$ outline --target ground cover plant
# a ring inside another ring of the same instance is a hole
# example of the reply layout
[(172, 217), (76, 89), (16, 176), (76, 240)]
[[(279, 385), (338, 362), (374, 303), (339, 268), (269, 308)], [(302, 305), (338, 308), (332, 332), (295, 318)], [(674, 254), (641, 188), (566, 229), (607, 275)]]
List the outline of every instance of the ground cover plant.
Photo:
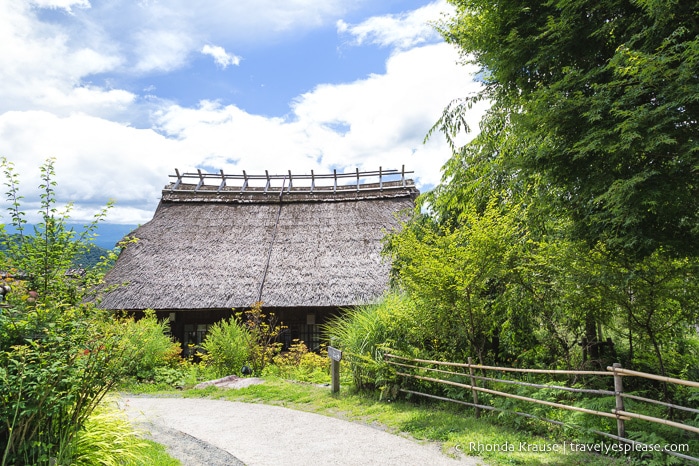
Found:
[(86, 420), (84, 427), (76, 436), (72, 460), (71, 464), (78, 466), (116, 466), (120, 465), (129, 466), (145, 465), (168, 466), (175, 466), (181, 464), (165, 453), (164, 447), (151, 441), (145, 439), (134, 430), (122, 411), (118, 409), (115, 401), (110, 398), (99, 405)]

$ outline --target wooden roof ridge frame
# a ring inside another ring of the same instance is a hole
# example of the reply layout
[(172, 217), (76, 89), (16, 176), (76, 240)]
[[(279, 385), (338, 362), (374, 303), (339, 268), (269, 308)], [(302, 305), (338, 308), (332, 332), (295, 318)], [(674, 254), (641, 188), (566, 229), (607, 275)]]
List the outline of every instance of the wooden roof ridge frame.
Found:
[[(281, 180), (288, 193), (294, 192), (299, 193), (336, 192), (344, 186), (340, 182), (351, 179), (357, 180), (353, 183), (357, 192), (371, 190), (384, 190), (409, 189), (415, 187), (413, 180), (405, 178), (414, 171), (406, 171), (404, 164), (400, 170), (379, 168), (371, 171), (361, 171), (357, 167), (353, 172), (339, 173), (334, 168), (333, 173), (323, 174), (316, 174), (312, 169), (310, 174), (293, 174), (291, 170), (282, 175), (270, 175), (267, 169), (264, 175), (252, 175), (243, 170), (241, 174), (225, 174), (221, 169), (219, 173), (204, 173), (200, 168), (195, 172), (181, 172), (175, 167), (175, 174), (168, 177), (176, 179), (165, 189), (172, 193), (179, 192), (189, 192), (212, 191), (205, 188), (207, 181), (218, 182), (218, 188), (215, 192), (220, 193), (230, 186), (238, 186), (230, 190), (238, 190), (241, 195), (249, 190), (251, 181), (265, 181), (263, 193), (267, 194), (271, 191), (277, 194), (278, 190), (272, 188), (272, 180)], [(300, 186), (294, 187), (294, 181), (310, 180), (310, 186)], [(378, 180), (373, 183), (366, 181), (373, 178)], [(333, 183), (322, 183), (331, 179)], [(192, 190), (191, 185), (195, 185)]]

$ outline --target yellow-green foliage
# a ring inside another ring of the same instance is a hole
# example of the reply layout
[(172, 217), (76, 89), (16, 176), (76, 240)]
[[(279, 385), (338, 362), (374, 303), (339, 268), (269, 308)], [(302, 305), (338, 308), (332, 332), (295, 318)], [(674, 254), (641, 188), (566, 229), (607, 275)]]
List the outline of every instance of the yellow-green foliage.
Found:
[(221, 377), (233, 374), (240, 374), (243, 365), (248, 363), (250, 356), (250, 345), (251, 337), (246, 327), (235, 318), (232, 318), (218, 322), (211, 327), (202, 346), (205, 352), (202, 357), (202, 362), (211, 369), (216, 377)]
[(147, 310), (143, 318), (136, 320), (132, 317), (125, 317), (114, 320), (107, 325), (115, 325), (115, 331), (121, 335), (121, 343), (124, 348), (125, 357), (123, 362), (127, 370), (127, 375), (136, 379), (152, 381), (165, 368), (176, 368), (179, 362), (180, 346), (167, 334), (167, 324), (163, 321), (158, 321), (153, 310)]
[(73, 448), (74, 454), (72, 464), (76, 466), (114, 466), (126, 464), (138, 464), (143, 452), (149, 445), (142, 439), (137, 437), (136, 433), (124, 415), (113, 402), (102, 402), (86, 421), (84, 427), (76, 436)]
[(282, 343), (278, 342), (277, 340), (282, 331), (286, 328), (278, 319), (274, 313), (265, 314), (262, 309), (263, 302), (255, 302), (251, 308), (242, 313), (237, 313), (236, 317), (246, 328), (251, 338), (249, 346), (250, 356), (250, 364), (254, 373), (259, 375), (272, 360), (282, 349)]
[(326, 354), (317, 354), (309, 351), (304, 342), (294, 338), (294, 342), (290, 347), (288, 351), (281, 353), (273, 358), (273, 366), (268, 366), (267, 373), (273, 373), (283, 378), (296, 380), (304, 382), (322, 383), (326, 383), (330, 381), (329, 374), (329, 360)]
[(119, 410), (114, 400), (110, 399), (102, 402), (86, 421), (84, 428), (79, 432), (74, 441), (72, 466), (176, 466), (182, 464), (167, 454), (164, 446), (142, 437), (142, 432), (134, 428), (129, 422), (125, 414)]

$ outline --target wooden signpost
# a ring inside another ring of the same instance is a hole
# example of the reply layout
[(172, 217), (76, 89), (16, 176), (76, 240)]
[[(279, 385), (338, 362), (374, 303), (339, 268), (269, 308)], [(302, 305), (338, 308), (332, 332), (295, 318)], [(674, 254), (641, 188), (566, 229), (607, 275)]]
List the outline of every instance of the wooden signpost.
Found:
[(332, 393), (338, 393), (340, 389), (340, 362), (342, 358), (342, 351), (338, 349), (328, 346), (328, 356), (331, 360), (331, 389)]

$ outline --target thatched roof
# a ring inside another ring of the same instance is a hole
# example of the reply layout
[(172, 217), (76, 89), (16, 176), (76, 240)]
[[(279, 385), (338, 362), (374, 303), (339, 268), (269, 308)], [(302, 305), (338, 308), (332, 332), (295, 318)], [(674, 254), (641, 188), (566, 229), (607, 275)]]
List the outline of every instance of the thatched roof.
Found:
[(326, 306), (349, 306), (368, 302), (379, 296), (387, 288), (390, 265), (380, 254), (383, 235), (399, 226), (398, 212), (413, 208), (417, 191), (410, 179), (338, 186), (337, 181), (330, 187), (299, 187), (243, 186), (234, 187), (184, 183), (178, 172), (178, 181), (167, 186), (152, 220), (130, 234), (139, 240), (122, 251), (115, 266), (106, 276), (107, 284), (123, 284), (104, 296), (100, 306), (109, 309), (218, 309), (247, 307), (259, 300), (271, 307)]

